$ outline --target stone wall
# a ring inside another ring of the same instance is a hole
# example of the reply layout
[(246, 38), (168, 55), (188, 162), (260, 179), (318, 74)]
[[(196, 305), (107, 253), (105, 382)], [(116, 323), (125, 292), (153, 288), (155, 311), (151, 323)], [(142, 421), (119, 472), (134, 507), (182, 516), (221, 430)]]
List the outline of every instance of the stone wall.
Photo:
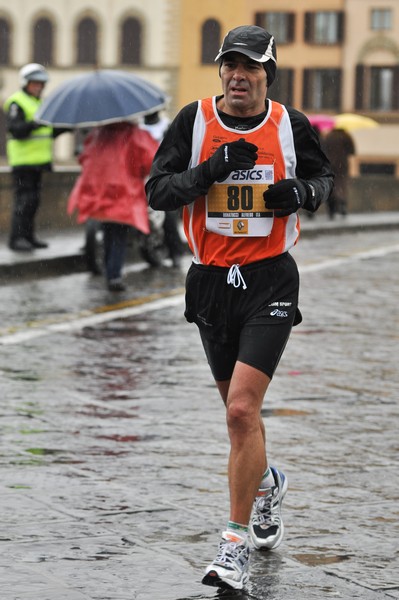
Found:
[[(42, 202), (38, 215), (38, 225), (44, 229), (64, 229), (73, 228), (76, 224), (76, 219), (67, 215), (67, 203), (70, 192), (79, 173), (77, 168), (60, 172), (45, 173), (43, 179)], [(393, 177), (375, 176), (370, 176), (351, 178), (349, 188), (348, 209), (350, 213), (355, 213), (379, 211), (399, 211), (399, 180)], [(12, 201), (11, 175), (5, 169), (0, 175), (0, 229), (2, 233), (8, 231)], [(319, 210), (324, 211), (324, 206)]]
[[(75, 217), (70, 217), (67, 213), (67, 203), (70, 192), (79, 173), (76, 169), (69, 171), (44, 173), (42, 183), (42, 197), (41, 206), (38, 213), (37, 220), (38, 225), (44, 229), (66, 229), (74, 227), (76, 223)], [(10, 173), (6, 172), (0, 173), (0, 229), (2, 233), (8, 230), (13, 199), (12, 186), (12, 179)]]

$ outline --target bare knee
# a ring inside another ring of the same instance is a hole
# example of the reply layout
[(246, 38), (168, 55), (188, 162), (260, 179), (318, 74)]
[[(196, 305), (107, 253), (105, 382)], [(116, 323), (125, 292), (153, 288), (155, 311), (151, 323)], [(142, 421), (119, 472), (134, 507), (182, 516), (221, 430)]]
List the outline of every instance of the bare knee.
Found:
[(259, 428), (259, 414), (256, 401), (247, 394), (237, 397), (229, 398), (227, 405), (226, 419), (228, 428), (230, 432), (245, 433)]

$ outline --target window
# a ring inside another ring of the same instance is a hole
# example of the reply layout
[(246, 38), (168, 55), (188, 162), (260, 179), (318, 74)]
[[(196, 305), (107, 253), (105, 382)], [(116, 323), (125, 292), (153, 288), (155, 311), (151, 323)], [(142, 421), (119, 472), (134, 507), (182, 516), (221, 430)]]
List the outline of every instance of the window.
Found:
[(293, 105), (293, 93), (294, 77), (294, 73), (293, 69), (287, 68), (277, 68), (276, 78), (269, 90), (267, 95), (270, 99), (275, 100), (284, 104)]
[(314, 110), (332, 110), (338, 112), (340, 111), (341, 93), (341, 69), (305, 69), (304, 73), (303, 90), (303, 108)]
[(214, 64), (214, 60), (218, 52), (221, 45), (221, 28), (219, 22), (214, 19), (208, 19), (202, 24), (201, 41), (201, 64)]
[(394, 72), (392, 68), (376, 67), (372, 67), (370, 75), (370, 108), (373, 110), (391, 111), (393, 107), (393, 92)]
[(4, 19), (0, 19), (0, 65), (8, 65), (10, 62), (10, 46), (11, 36), (10, 27), (8, 21)]
[(356, 90), (355, 103), (356, 109), (361, 110), (361, 109), (387, 112), (399, 110), (399, 66), (369, 66), (358, 65), (356, 72)]
[(33, 28), (33, 62), (35, 62), (47, 66), (53, 64), (53, 24), (48, 18), (41, 18), (36, 21)]
[(142, 27), (141, 23), (137, 18), (129, 17), (122, 23), (121, 32), (121, 63), (125, 65), (140, 65), (142, 61)]
[(319, 45), (332, 45), (340, 43), (343, 41), (343, 34), (344, 16), (343, 12), (335, 11), (322, 11), (320, 12), (307, 12), (305, 15), (305, 38), (306, 42)]
[(376, 175), (391, 176), (395, 176), (396, 169), (396, 165), (393, 163), (382, 162), (376, 163), (361, 162), (359, 166), (359, 175)]
[(90, 18), (84, 18), (79, 23), (77, 29), (77, 63), (82, 65), (86, 64), (97, 65), (97, 55), (98, 39), (97, 41), (98, 34), (96, 22)]
[(279, 12), (269, 12), (265, 13), (256, 13), (255, 18), (255, 24), (269, 31), (275, 38), (277, 45), (292, 43), (294, 39), (295, 17), (295, 13)]
[(371, 29), (375, 31), (386, 30), (390, 30), (392, 27), (392, 9), (372, 9), (371, 12)]

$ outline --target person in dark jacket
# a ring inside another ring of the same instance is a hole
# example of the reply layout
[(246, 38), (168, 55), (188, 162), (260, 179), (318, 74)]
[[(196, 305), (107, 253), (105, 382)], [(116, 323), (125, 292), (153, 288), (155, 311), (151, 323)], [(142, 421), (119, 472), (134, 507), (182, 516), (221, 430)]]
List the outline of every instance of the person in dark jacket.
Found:
[(297, 266), (289, 251), (298, 240), (300, 225), (298, 212), (302, 207), (313, 212), (328, 198), (333, 184), (333, 175), (315, 132), (304, 114), (268, 99), (267, 90), (276, 76), (277, 60), (274, 37), (262, 28), (253, 25), (237, 27), (228, 33), (217, 56), (223, 94), (186, 105), (171, 124), (156, 154), (146, 189), (150, 206), (158, 210), (174, 210), (182, 206), (185, 233), (194, 258), (186, 278), (186, 319), (197, 324), (208, 362), (225, 406), (230, 448), (228, 471), (230, 503), (230, 515), (220, 542), (216, 558), (206, 568), (202, 583), (209, 585), (242, 590), (248, 581), (251, 544), (259, 549), (274, 549), (281, 543), (284, 531), (280, 508), (287, 489), (287, 477), (281, 470), (269, 464), (265, 449), (266, 437), (261, 412), (264, 397), (281, 357), (293, 326), (302, 321), (298, 306), (299, 280)]
[(337, 128), (330, 131), (323, 137), (323, 148), (330, 161), (335, 176), (334, 183), (334, 188), (327, 202), (329, 218), (333, 219), (337, 213), (346, 216), (348, 212), (348, 193), (349, 171), (349, 157), (355, 154), (355, 147), (353, 139), (349, 133), (342, 129)]
[[(164, 236), (164, 243), (168, 251), (173, 267), (180, 268), (181, 264), (181, 259), (185, 251), (179, 232), (179, 211), (166, 211), (163, 224)], [(148, 131), (159, 144), (161, 142), (169, 126), (170, 120), (165, 116), (161, 116), (160, 112), (156, 111), (145, 116), (142, 128)]]

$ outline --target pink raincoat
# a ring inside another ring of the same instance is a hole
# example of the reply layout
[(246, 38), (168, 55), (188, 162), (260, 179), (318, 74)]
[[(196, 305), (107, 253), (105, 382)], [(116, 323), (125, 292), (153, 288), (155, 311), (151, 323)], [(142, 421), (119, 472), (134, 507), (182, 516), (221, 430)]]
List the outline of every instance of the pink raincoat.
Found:
[(78, 160), (82, 166), (82, 171), (73, 188), (68, 203), (68, 213), (78, 212), (77, 222), (81, 223), (89, 219), (128, 224), (145, 233), (149, 233), (148, 205), (144, 187), (145, 179), (149, 172), (158, 144), (148, 132), (131, 123), (124, 122), (98, 127), (92, 130), (85, 139), (83, 151)]

